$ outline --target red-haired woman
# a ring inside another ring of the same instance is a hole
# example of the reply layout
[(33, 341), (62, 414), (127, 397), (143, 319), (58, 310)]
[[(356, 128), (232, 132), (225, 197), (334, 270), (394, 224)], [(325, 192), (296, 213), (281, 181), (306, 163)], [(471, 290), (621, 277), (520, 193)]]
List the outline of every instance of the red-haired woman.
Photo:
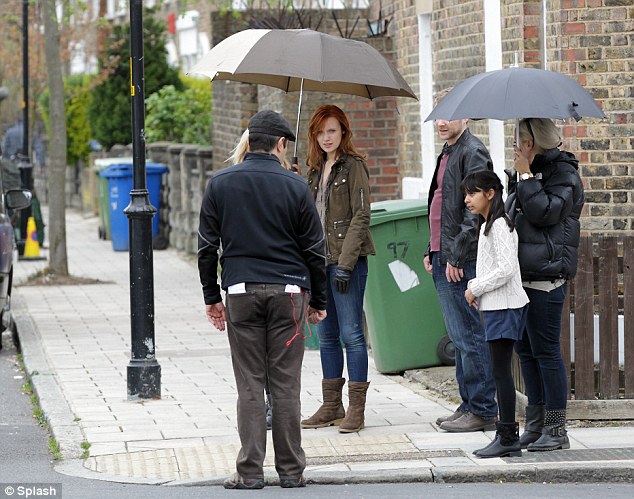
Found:
[[(323, 377), (322, 382), (323, 404), (314, 415), (302, 422), (302, 428), (316, 428), (338, 425), (341, 433), (356, 432), (363, 428), (366, 396), (369, 384), (367, 380), (368, 358), (363, 325), (363, 300), (368, 270), (367, 255), (376, 254), (370, 232), (370, 205), (369, 172), (363, 155), (355, 149), (348, 119), (339, 106), (323, 105), (318, 108), (310, 119), (308, 130), (308, 183), (313, 193), (326, 238), (327, 270), (329, 282), (327, 300), (327, 318), (316, 326), (320, 344), (320, 353)], [(349, 408), (345, 412), (342, 402), (344, 356), (341, 342), (345, 345), (348, 378)]]

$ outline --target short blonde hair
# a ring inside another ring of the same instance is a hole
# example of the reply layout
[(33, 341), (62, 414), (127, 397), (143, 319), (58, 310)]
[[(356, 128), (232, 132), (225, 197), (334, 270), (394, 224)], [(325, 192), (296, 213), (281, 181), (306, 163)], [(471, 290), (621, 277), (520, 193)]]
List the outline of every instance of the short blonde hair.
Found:
[(526, 118), (519, 121), (519, 135), (521, 141), (532, 140), (535, 148), (541, 152), (561, 146), (562, 140), (558, 128), (552, 120), (544, 118)]

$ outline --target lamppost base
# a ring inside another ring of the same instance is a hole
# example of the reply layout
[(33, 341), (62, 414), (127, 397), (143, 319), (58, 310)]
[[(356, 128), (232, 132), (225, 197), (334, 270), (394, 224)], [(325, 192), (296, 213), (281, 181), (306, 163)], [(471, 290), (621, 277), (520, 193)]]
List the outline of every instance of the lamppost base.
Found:
[(147, 360), (135, 360), (131, 359), (127, 367), (127, 394), (128, 400), (147, 399), (161, 399), (161, 367), (155, 359)]

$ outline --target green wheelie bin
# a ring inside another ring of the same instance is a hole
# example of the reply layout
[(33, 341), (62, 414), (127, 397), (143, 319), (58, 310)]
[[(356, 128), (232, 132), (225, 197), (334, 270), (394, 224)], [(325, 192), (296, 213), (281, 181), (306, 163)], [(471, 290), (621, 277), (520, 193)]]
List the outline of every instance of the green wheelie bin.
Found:
[(432, 277), (424, 268), (423, 258), (429, 239), (428, 213), (426, 204), (419, 200), (395, 200), (372, 203), (371, 208), (371, 231), (376, 249), (376, 256), (368, 259), (369, 268), (364, 307), (371, 348), (376, 367), (381, 373), (395, 373), (411, 369), (453, 364), (455, 358), (453, 345), (447, 336), (444, 321)]
[(128, 157), (114, 157), (110, 158), (99, 158), (94, 161), (93, 170), (96, 176), (96, 185), (100, 223), (98, 230), (99, 239), (111, 240), (111, 229), (110, 212), (108, 192), (108, 182), (107, 178), (101, 176), (100, 172), (113, 165), (122, 164), (132, 164), (134, 158)]

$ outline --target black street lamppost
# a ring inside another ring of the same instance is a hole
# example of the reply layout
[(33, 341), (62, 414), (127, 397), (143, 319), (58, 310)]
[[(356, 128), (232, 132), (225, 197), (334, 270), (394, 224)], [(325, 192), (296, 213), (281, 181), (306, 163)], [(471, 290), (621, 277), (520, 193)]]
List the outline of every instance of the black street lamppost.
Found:
[[(28, 33), (28, 22), (29, 0), (23, 0), (22, 9), (22, 56), (23, 78), (23, 99), (22, 103), (23, 113), (23, 129), (22, 152), (18, 159), (18, 165), (20, 172), (21, 184), (21, 188), (33, 190), (33, 178), (32, 165), (29, 160), (29, 56)], [(25, 243), (27, 235), (27, 225), (28, 219), (31, 215), (31, 208), (30, 206), (20, 212), (19, 220), (20, 228), (20, 236), (17, 243), (19, 257), (23, 257)]]
[(133, 151), (133, 189), (130, 193), (130, 203), (124, 211), (129, 220), (129, 240), (131, 324), (131, 357), (127, 369), (127, 384), (128, 400), (161, 398), (161, 368), (155, 356), (152, 230), (152, 218), (158, 210), (149, 202), (149, 193), (146, 186), (145, 141), (144, 68), (142, 0), (130, 0), (130, 49), (131, 87)]
[[(23, 47), (22, 53), (23, 59), (23, 100), (22, 104), (23, 110), (23, 136), (22, 155), (28, 160), (29, 154), (28, 147), (29, 141), (28, 136), (29, 114), (28, 98), (29, 90), (29, 58), (28, 35), (28, 18), (29, 0), (23, 0), (22, 25), (22, 39)], [(25, 188), (31, 188), (28, 186), (22, 186)]]

